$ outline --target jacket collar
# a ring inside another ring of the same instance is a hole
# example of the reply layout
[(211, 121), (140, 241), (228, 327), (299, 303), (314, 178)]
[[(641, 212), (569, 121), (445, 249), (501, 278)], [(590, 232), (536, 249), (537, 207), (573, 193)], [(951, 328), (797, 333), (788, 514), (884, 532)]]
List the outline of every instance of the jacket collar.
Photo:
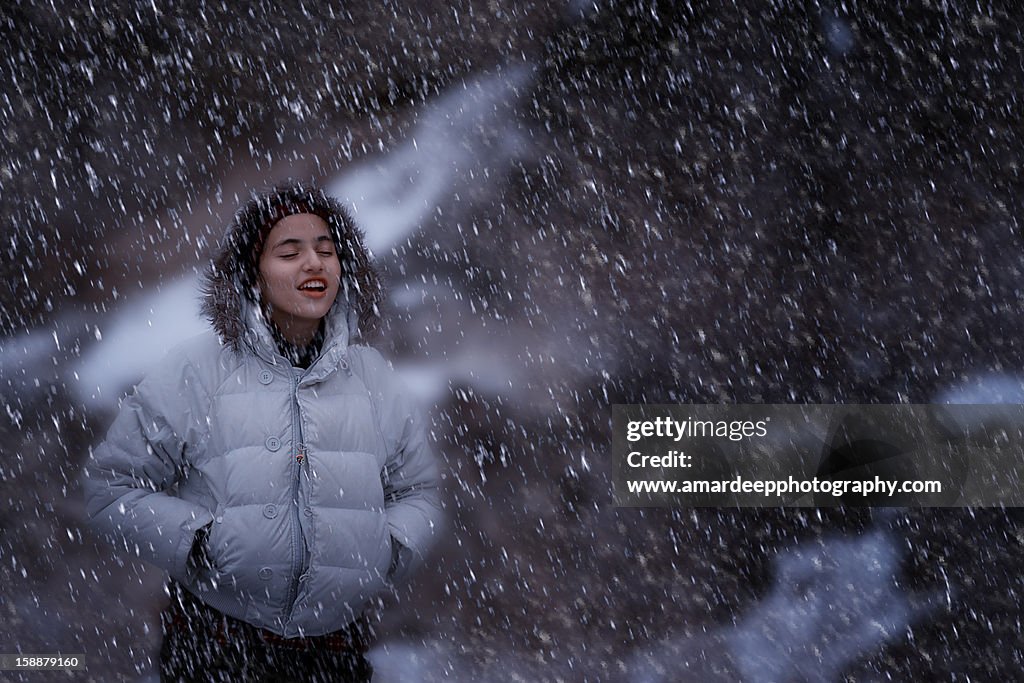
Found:
[[(345, 291), (339, 293), (338, 297), (327, 316), (324, 341), (319, 358), (309, 367), (306, 377), (312, 380), (321, 379), (334, 370), (340, 360), (345, 354), (351, 340), (359, 336), (359, 318)], [(290, 366), (290, 362), (281, 355), (271, 332), (269, 323), (260, 308), (251, 301), (249, 297), (242, 297), (241, 306), (241, 314), (244, 324), (242, 339), (246, 347), (267, 363), (277, 366)]]

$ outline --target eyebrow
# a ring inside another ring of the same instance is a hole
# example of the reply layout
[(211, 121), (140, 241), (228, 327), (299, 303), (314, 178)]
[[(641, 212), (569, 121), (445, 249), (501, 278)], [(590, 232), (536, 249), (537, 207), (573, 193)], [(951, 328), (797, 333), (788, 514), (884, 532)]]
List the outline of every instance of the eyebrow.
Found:
[[(287, 238), (280, 241), (273, 245), (272, 249), (276, 249), (283, 246), (302, 246), (306, 241), (296, 238)], [(316, 238), (315, 243), (318, 244), (321, 242), (328, 241), (334, 244), (331, 236), (323, 235)]]

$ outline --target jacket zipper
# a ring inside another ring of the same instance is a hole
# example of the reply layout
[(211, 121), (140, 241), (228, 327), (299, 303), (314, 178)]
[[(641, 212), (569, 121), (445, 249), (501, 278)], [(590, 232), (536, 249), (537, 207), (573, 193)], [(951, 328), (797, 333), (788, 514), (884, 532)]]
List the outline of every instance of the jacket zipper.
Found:
[(302, 431), (300, 410), (298, 400), (298, 375), (293, 371), (291, 377), (292, 385), (293, 453), (292, 464), (295, 474), (292, 481), (292, 543), (293, 551), (291, 569), (291, 577), (287, 602), (288, 608), (287, 620), (291, 620), (297, 598), (303, 560), (303, 544), (300, 513), (299, 488), (303, 460), (305, 459), (305, 449)]

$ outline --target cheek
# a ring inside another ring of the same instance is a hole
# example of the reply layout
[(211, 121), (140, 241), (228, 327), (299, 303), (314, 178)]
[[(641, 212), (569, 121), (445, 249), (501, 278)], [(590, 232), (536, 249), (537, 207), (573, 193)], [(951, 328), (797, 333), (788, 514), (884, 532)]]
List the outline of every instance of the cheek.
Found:
[(260, 270), (259, 286), (261, 292), (265, 298), (270, 299), (278, 298), (290, 288), (286, 284), (287, 278), (276, 272), (271, 268), (265, 268)]

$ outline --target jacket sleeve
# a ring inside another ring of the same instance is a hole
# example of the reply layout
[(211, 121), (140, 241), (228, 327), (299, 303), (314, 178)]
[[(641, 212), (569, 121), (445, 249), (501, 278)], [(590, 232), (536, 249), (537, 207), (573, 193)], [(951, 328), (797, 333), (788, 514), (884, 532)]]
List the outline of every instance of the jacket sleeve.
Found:
[(179, 577), (186, 576), (186, 564), (197, 530), (213, 520), (210, 511), (169, 493), (181, 475), (190, 449), (201, 447), (205, 438), (209, 398), (192, 365), (183, 354), (172, 352), (155, 372), (145, 378), (124, 401), (104, 441), (92, 451), (84, 472), (83, 486), (88, 521), (93, 528), (127, 550)]
[(400, 582), (422, 563), (425, 556), (438, 537), (444, 516), (441, 507), (439, 489), (439, 466), (430, 446), (423, 412), (406, 389), (398, 382), (392, 370), (387, 367), (386, 372), (382, 420), (384, 433), (392, 435), (387, 463), (382, 474), (388, 523), (391, 536), (398, 544), (392, 569), (391, 581)]

